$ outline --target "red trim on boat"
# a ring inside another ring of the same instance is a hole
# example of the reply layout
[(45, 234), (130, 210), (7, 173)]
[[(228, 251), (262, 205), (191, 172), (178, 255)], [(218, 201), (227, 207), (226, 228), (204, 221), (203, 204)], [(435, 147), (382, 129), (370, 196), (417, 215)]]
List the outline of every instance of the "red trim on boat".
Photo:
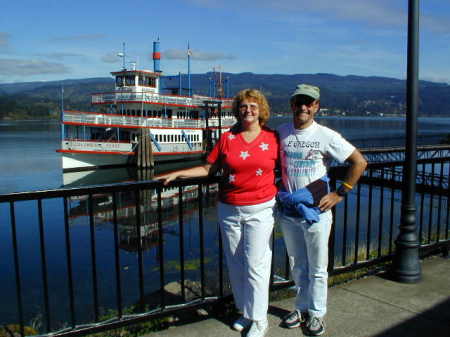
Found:
[(133, 155), (136, 153), (132, 152), (128, 152), (110, 151), (104, 151), (84, 150), (69, 150), (59, 149), (55, 151), (61, 153), (73, 153), (92, 154), (105, 154), (124, 155)]

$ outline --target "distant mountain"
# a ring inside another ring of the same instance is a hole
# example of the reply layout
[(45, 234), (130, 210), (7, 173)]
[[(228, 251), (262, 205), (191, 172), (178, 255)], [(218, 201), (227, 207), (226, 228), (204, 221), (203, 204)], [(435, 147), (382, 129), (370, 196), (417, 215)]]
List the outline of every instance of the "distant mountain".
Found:
[[(274, 112), (289, 112), (288, 100), (297, 83), (309, 83), (321, 87), (321, 104), (323, 108), (328, 108), (330, 112), (335, 114), (360, 115), (399, 114), (405, 113), (406, 84), (404, 80), (383, 77), (341, 76), (330, 74), (296, 74), (292, 75), (272, 74), (237, 73), (225, 73), (221, 75), (229, 81), (231, 95), (244, 88), (257, 88), (262, 90), (268, 98)], [(84, 110), (91, 109), (90, 102), (90, 94), (97, 92), (105, 92), (112, 91), (115, 83), (111, 77), (103, 78), (73, 79), (61, 81), (0, 84), (0, 118), (9, 116), (13, 118), (24, 117), (56, 117), (59, 113), (61, 102), (61, 87), (64, 87), (64, 105), (66, 109), (79, 109)], [(420, 81), (420, 114), (433, 116), (450, 115), (450, 88), (449, 84)], [(212, 73), (204, 74), (191, 74), (191, 81), (194, 93), (207, 94)], [(166, 86), (178, 86), (178, 78), (171, 79), (165, 78)], [(185, 75), (183, 81), (185, 87), (187, 82)]]

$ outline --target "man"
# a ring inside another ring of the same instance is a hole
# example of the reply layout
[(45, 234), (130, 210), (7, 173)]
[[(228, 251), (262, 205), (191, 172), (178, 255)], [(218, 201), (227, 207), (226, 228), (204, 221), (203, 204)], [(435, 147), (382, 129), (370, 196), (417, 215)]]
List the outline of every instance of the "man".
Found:
[[(288, 123), (279, 127), (282, 177), (285, 192), (280, 192), (279, 197), (284, 193), (280, 205), (280, 221), (289, 257), (292, 276), (298, 288), (295, 305), (295, 310), (283, 318), (283, 325), (289, 328), (299, 327), (302, 323), (306, 323), (306, 327), (311, 335), (322, 335), (325, 331), (324, 317), (326, 313), (327, 293), (328, 242), (332, 223), (331, 209), (344, 198), (345, 194), (353, 188), (365, 169), (367, 162), (358, 150), (338, 133), (315, 122), (314, 118), (320, 107), (320, 91), (318, 87), (306, 84), (299, 84), (291, 97), (290, 103), (293, 114), (293, 123)], [(329, 192), (327, 173), (328, 165), (332, 159), (342, 162), (347, 161), (349, 165), (345, 178), (336, 191)]]

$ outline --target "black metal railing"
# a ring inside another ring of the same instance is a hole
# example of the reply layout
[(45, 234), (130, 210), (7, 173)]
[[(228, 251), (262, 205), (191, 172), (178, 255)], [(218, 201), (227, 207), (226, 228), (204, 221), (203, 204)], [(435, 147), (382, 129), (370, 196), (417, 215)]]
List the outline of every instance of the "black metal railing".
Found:
[[(181, 180), (165, 187), (159, 182), (151, 181), (0, 195), (0, 233), (2, 262), (0, 266), (0, 276), (3, 286), (0, 292), (5, 305), (0, 308), (0, 324), (9, 329), (16, 328), (21, 336), (38, 335), (75, 336), (111, 329), (161, 316), (178, 310), (215, 303), (228, 297), (231, 293), (221, 250), (222, 244), (215, 216), (215, 207), (218, 178)], [(330, 240), (329, 275), (339, 275), (391, 260), (401, 214), (401, 162), (371, 163), (357, 186), (333, 212), (334, 224)], [(422, 254), (449, 248), (449, 187), (450, 157), (423, 158), (418, 166), (417, 187), (417, 220)], [(280, 229), (276, 226), (273, 238), (272, 289), (293, 285), (289, 275), (289, 266)], [(343, 167), (333, 167), (330, 172), (331, 184), (335, 188), (345, 172)]]

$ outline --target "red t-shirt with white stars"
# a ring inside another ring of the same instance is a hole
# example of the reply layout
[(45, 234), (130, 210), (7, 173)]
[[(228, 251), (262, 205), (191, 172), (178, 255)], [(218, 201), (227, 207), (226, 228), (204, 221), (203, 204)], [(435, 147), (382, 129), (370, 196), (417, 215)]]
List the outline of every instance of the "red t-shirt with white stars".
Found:
[(275, 168), (277, 163), (279, 152), (279, 147), (278, 138), (274, 130), (263, 128), (260, 133), (253, 141), (249, 143), (242, 137), (241, 133), (236, 133), (232, 131), (225, 132), (221, 137), (207, 158), (208, 163), (213, 164), (219, 161), (219, 165), (223, 170), (223, 182), (221, 185), (219, 197), (221, 202), (234, 205), (253, 205), (262, 203), (271, 200), (275, 195), (277, 191), (275, 184)]

